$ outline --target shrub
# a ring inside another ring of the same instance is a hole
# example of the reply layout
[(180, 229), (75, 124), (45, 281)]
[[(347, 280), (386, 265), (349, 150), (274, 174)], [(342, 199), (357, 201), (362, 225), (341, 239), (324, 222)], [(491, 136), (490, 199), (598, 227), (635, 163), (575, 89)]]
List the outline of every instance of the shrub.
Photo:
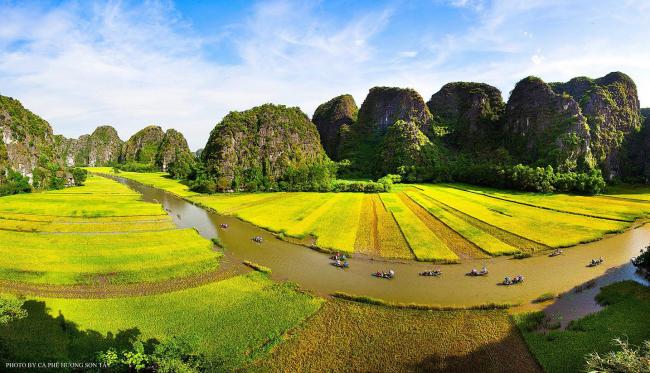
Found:
[(0, 196), (24, 193), (28, 193), (32, 191), (32, 189), (29, 183), (29, 178), (21, 174), (10, 169), (6, 169), (6, 178), (3, 182), (2, 177), (4, 175), (0, 175)]
[(88, 172), (87, 170), (80, 168), (76, 167), (71, 170), (71, 172), (74, 180), (74, 184), (77, 186), (83, 186), (87, 178)]
[(130, 162), (123, 164), (117, 166), (120, 170), (130, 172), (139, 172), (144, 173), (157, 172), (160, 170), (152, 163)]
[(650, 272), (650, 245), (643, 250), (641, 250), (640, 255), (633, 260), (633, 263), (637, 268)]
[(595, 352), (587, 355), (586, 360), (586, 370), (590, 372), (645, 373), (650, 372), (650, 341), (645, 341), (641, 347), (630, 346), (628, 342), (620, 339), (615, 339), (613, 343), (620, 348), (616, 351), (611, 351), (603, 355), (601, 355)]

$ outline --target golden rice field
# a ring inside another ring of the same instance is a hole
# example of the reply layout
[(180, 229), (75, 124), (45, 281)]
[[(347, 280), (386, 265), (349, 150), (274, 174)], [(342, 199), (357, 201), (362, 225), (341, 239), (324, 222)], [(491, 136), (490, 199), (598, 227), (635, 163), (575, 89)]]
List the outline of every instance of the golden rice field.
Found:
[(203, 238), (193, 229), (178, 229), (160, 205), (140, 201), (140, 195), (119, 183), (99, 176), (89, 176), (85, 186), (49, 192), (16, 195), (0, 198), (0, 280), (48, 285), (65, 285), (99, 283), (121, 284), (126, 283), (152, 282), (195, 275), (217, 269), (219, 254), (213, 251), (211, 242)]
[(222, 214), (235, 216), (269, 230), (295, 237), (314, 236), (318, 246), (324, 249), (391, 258), (413, 259), (438, 262), (456, 262), (464, 258), (480, 258), (490, 256), (542, 251), (558, 247), (566, 247), (599, 239), (609, 233), (620, 232), (628, 227), (637, 219), (650, 216), (650, 190), (640, 188), (614, 189), (612, 194), (593, 197), (504, 191), (458, 184), (397, 185), (393, 192), (380, 194), (287, 192), (273, 193), (238, 193), (207, 195), (191, 194), (185, 186), (158, 173), (145, 175), (124, 172), (119, 175), (162, 188)]

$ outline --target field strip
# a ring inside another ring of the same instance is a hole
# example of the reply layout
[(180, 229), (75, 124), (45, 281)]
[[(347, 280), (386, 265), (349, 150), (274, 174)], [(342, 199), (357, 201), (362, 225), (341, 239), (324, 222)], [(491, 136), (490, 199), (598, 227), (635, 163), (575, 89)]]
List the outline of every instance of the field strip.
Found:
[(309, 234), (313, 234), (319, 220), (332, 208), (343, 199), (344, 195), (340, 194), (337, 194), (328, 199), (315, 209), (311, 211), (300, 219), (293, 225), (286, 229), (285, 233), (290, 236), (299, 237)]
[(461, 258), (487, 258), (488, 256), (478, 247), (463, 237), (457, 232), (447, 225), (432, 215), (408, 196), (404, 193), (398, 193), (399, 197), (410, 210), (448, 247), (453, 251)]
[(367, 255), (374, 255), (379, 256), (380, 254), (378, 241), (377, 224), (377, 216), (375, 203), (373, 199), (373, 195), (368, 194), (363, 196), (363, 198), (359, 220), (359, 224), (356, 235), (355, 248), (355, 252)]
[(395, 218), (394, 214), (388, 210), (377, 193), (372, 195), (377, 217), (377, 229), (379, 248), (382, 257), (404, 259), (415, 259), (415, 255), (409, 245)]
[(458, 262), (459, 258), (451, 249), (410, 210), (398, 196), (394, 194), (382, 193), (380, 197), (388, 210), (392, 212), (403, 234), (417, 259), (423, 261), (430, 261), (446, 263)]
[[(441, 205), (442, 208), (451, 213), (500, 240), (523, 251), (529, 252), (536, 251), (549, 250), (552, 248), (546, 245), (526, 238), (492, 225), (474, 217), (456, 209), (428, 195), (424, 194), (425, 197)], [(419, 186), (418, 189), (422, 190)]]
[(507, 202), (514, 203), (530, 207), (562, 213), (588, 217), (592, 218), (616, 221), (625, 222), (633, 222), (635, 219), (623, 219), (592, 214), (582, 213), (575, 211), (566, 210), (544, 206), (537, 205), (532, 203), (525, 202), (498, 196), (490, 194), (472, 190), (462, 188), (455, 185), (444, 184), (444, 186), (454, 189), (490, 198)]
[(57, 285), (39, 284), (2, 280), (0, 280), (0, 293), (4, 292), (13, 294), (51, 298), (74, 298), (78, 299), (132, 297), (168, 293), (185, 289), (197, 287), (210, 283), (223, 280), (250, 272), (251, 269), (238, 263), (228, 263), (223, 260), (217, 270), (186, 277), (168, 279), (163, 281), (126, 284), (69, 285)]
[(475, 244), (482, 251), (490, 255), (497, 255), (512, 254), (520, 252), (517, 248), (513, 247), (471, 224), (465, 220), (445, 210), (444, 207), (430, 199), (427, 199), (425, 195), (416, 190), (407, 192), (406, 194), (431, 214), (469, 241)]

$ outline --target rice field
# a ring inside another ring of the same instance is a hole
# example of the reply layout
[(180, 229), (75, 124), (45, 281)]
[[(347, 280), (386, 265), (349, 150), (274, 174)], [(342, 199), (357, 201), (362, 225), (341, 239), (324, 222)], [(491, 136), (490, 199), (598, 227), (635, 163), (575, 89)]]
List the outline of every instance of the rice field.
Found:
[(297, 328), (285, 343), (276, 347), (270, 358), (257, 364), (251, 371), (321, 372), (482, 372), (541, 372), (522, 339), (505, 311), (427, 311), (392, 308), (337, 300), (327, 302), (305, 325)]
[(619, 232), (628, 227), (629, 223), (565, 213), (532, 207), (517, 203), (500, 200), (441, 185), (424, 185), (420, 186), (422, 193), (438, 201), (442, 201), (449, 206), (475, 218), (504, 230), (551, 247), (566, 247), (598, 239), (608, 233)]
[(297, 291), (293, 285), (286, 283), (274, 283), (265, 275), (258, 272), (253, 272), (202, 286), (164, 294), (106, 299), (67, 299), (37, 298), (29, 300), (26, 304), (29, 316), (0, 328), (0, 337), (3, 341), (3, 357), (8, 356), (14, 361), (95, 361), (95, 353), (137, 337), (144, 341), (153, 338), (161, 340), (178, 336), (187, 338), (194, 343), (195, 352), (205, 355), (216, 371), (232, 371), (257, 359), (265, 357), (270, 349), (280, 342), (284, 333), (298, 325), (320, 308), (324, 300)]
[(382, 193), (380, 196), (387, 210), (391, 212), (395, 218), (399, 226), (415, 256), (419, 260), (446, 262), (455, 262), (459, 261), (459, 257), (421, 220), (408, 208), (396, 194), (388, 193)]
[(585, 196), (561, 194), (549, 194), (533, 193), (510, 191), (504, 191), (496, 189), (461, 184), (448, 186), (507, 201), (519, 203), (535, 207), (581, 215), (592, 216), (601, 218), (626, 221), (630, 222), (650, 215), (650, 199), (645, 203), (638, 201), (620, 199), (616, 200), (611, 198), (603, 198), (599, 196)]
[(161, 174), (140, 174), (124, 172), (119, 176), (157, 186), (222, 214), (235, 216), (271, 231), (298, 238), (314, 236), (317, 246), (323, 249), (390, 258), (413, 259), (438, 262), (456, 262), (460, 259), (543, 251), (558, 247), (566, 247), (599, 239), (609, 233), (619, 232), (630, 226), (634, 220), (650, 216), (650, 204), (643, 201), (647, 191), (642, 188), (617, 188), (614, 194), (590, 197), (558, 194), (520, 193), (457, 184), (441, 185), (419, 185), (397, 184), (392, 192), (379, 194), (286, 192), (270, 193), (238, 193), (207, 195), (191, 194), (184, 185)]
[(165, 190), (171, 193), (184, 197), (192, 196), (198, 194), (189, 190), (189, 187), (169, 177), (167, 173), (160, 172), (148, 173), (143, 173), (122, 171), (118, 174), (114, 174), (112, 167), (86, 167), (84, 168), (90, 172), (104, 174), (110, 174), (134, 180), (143, 184)]
[(212, 250), (212, 243), (202, 237), (193, 229), (178, 229), (160, 205), (141, 201), (140, 195), (120, 183), (98, 176), (89, 176), (85, 186), (50, 192), (16, 195), (0, 198), (0, 280), (44, 285), (119, 284), (163, 281), (167, 279), (187, 277), (215, 270), (218, 266), (219, 254)]

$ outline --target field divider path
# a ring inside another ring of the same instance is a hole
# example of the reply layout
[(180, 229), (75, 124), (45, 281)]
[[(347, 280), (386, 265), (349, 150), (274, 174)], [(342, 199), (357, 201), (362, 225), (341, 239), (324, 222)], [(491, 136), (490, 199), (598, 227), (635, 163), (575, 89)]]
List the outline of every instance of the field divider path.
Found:
[(526, 206), (550, 211), (569, 214), (574, 215), (583, 216), (591, 218), (615, 221), (624, 222), (632, 222), (635, 220), (622, 219), (602, 216), (572, 211), (565, 210), (543, 206), (536, 205), (531, 203), (524, 202), (489, 194), (462, 188), (455, 185), (448, 184), (444, 184), (444, 186), (450, 188), (490, 198), (507, 202), (514, 203)]
[[(502, 229), (458, 210), (431, 196), (423, 193), (424, 197), (438, 204), (448, 212), (453, 214), (502, 241), (525, 252), (541, 251), (546, 250), (551, 250), (551, 247), (539, 242), (535, 241), (529, 239), (511, 232)], [(421, 191), (425, 191), (421, 187), (417, 186), (415, 187)]]
[(478, 247), (463, 237), (449, 226), (432, 215), (428, 211), (418, 204), (404, 192), (400, 192), (399, 197), (410, 210), (443, 242), (462, 259), (471, 258), (488, 258), (488, 256)]

